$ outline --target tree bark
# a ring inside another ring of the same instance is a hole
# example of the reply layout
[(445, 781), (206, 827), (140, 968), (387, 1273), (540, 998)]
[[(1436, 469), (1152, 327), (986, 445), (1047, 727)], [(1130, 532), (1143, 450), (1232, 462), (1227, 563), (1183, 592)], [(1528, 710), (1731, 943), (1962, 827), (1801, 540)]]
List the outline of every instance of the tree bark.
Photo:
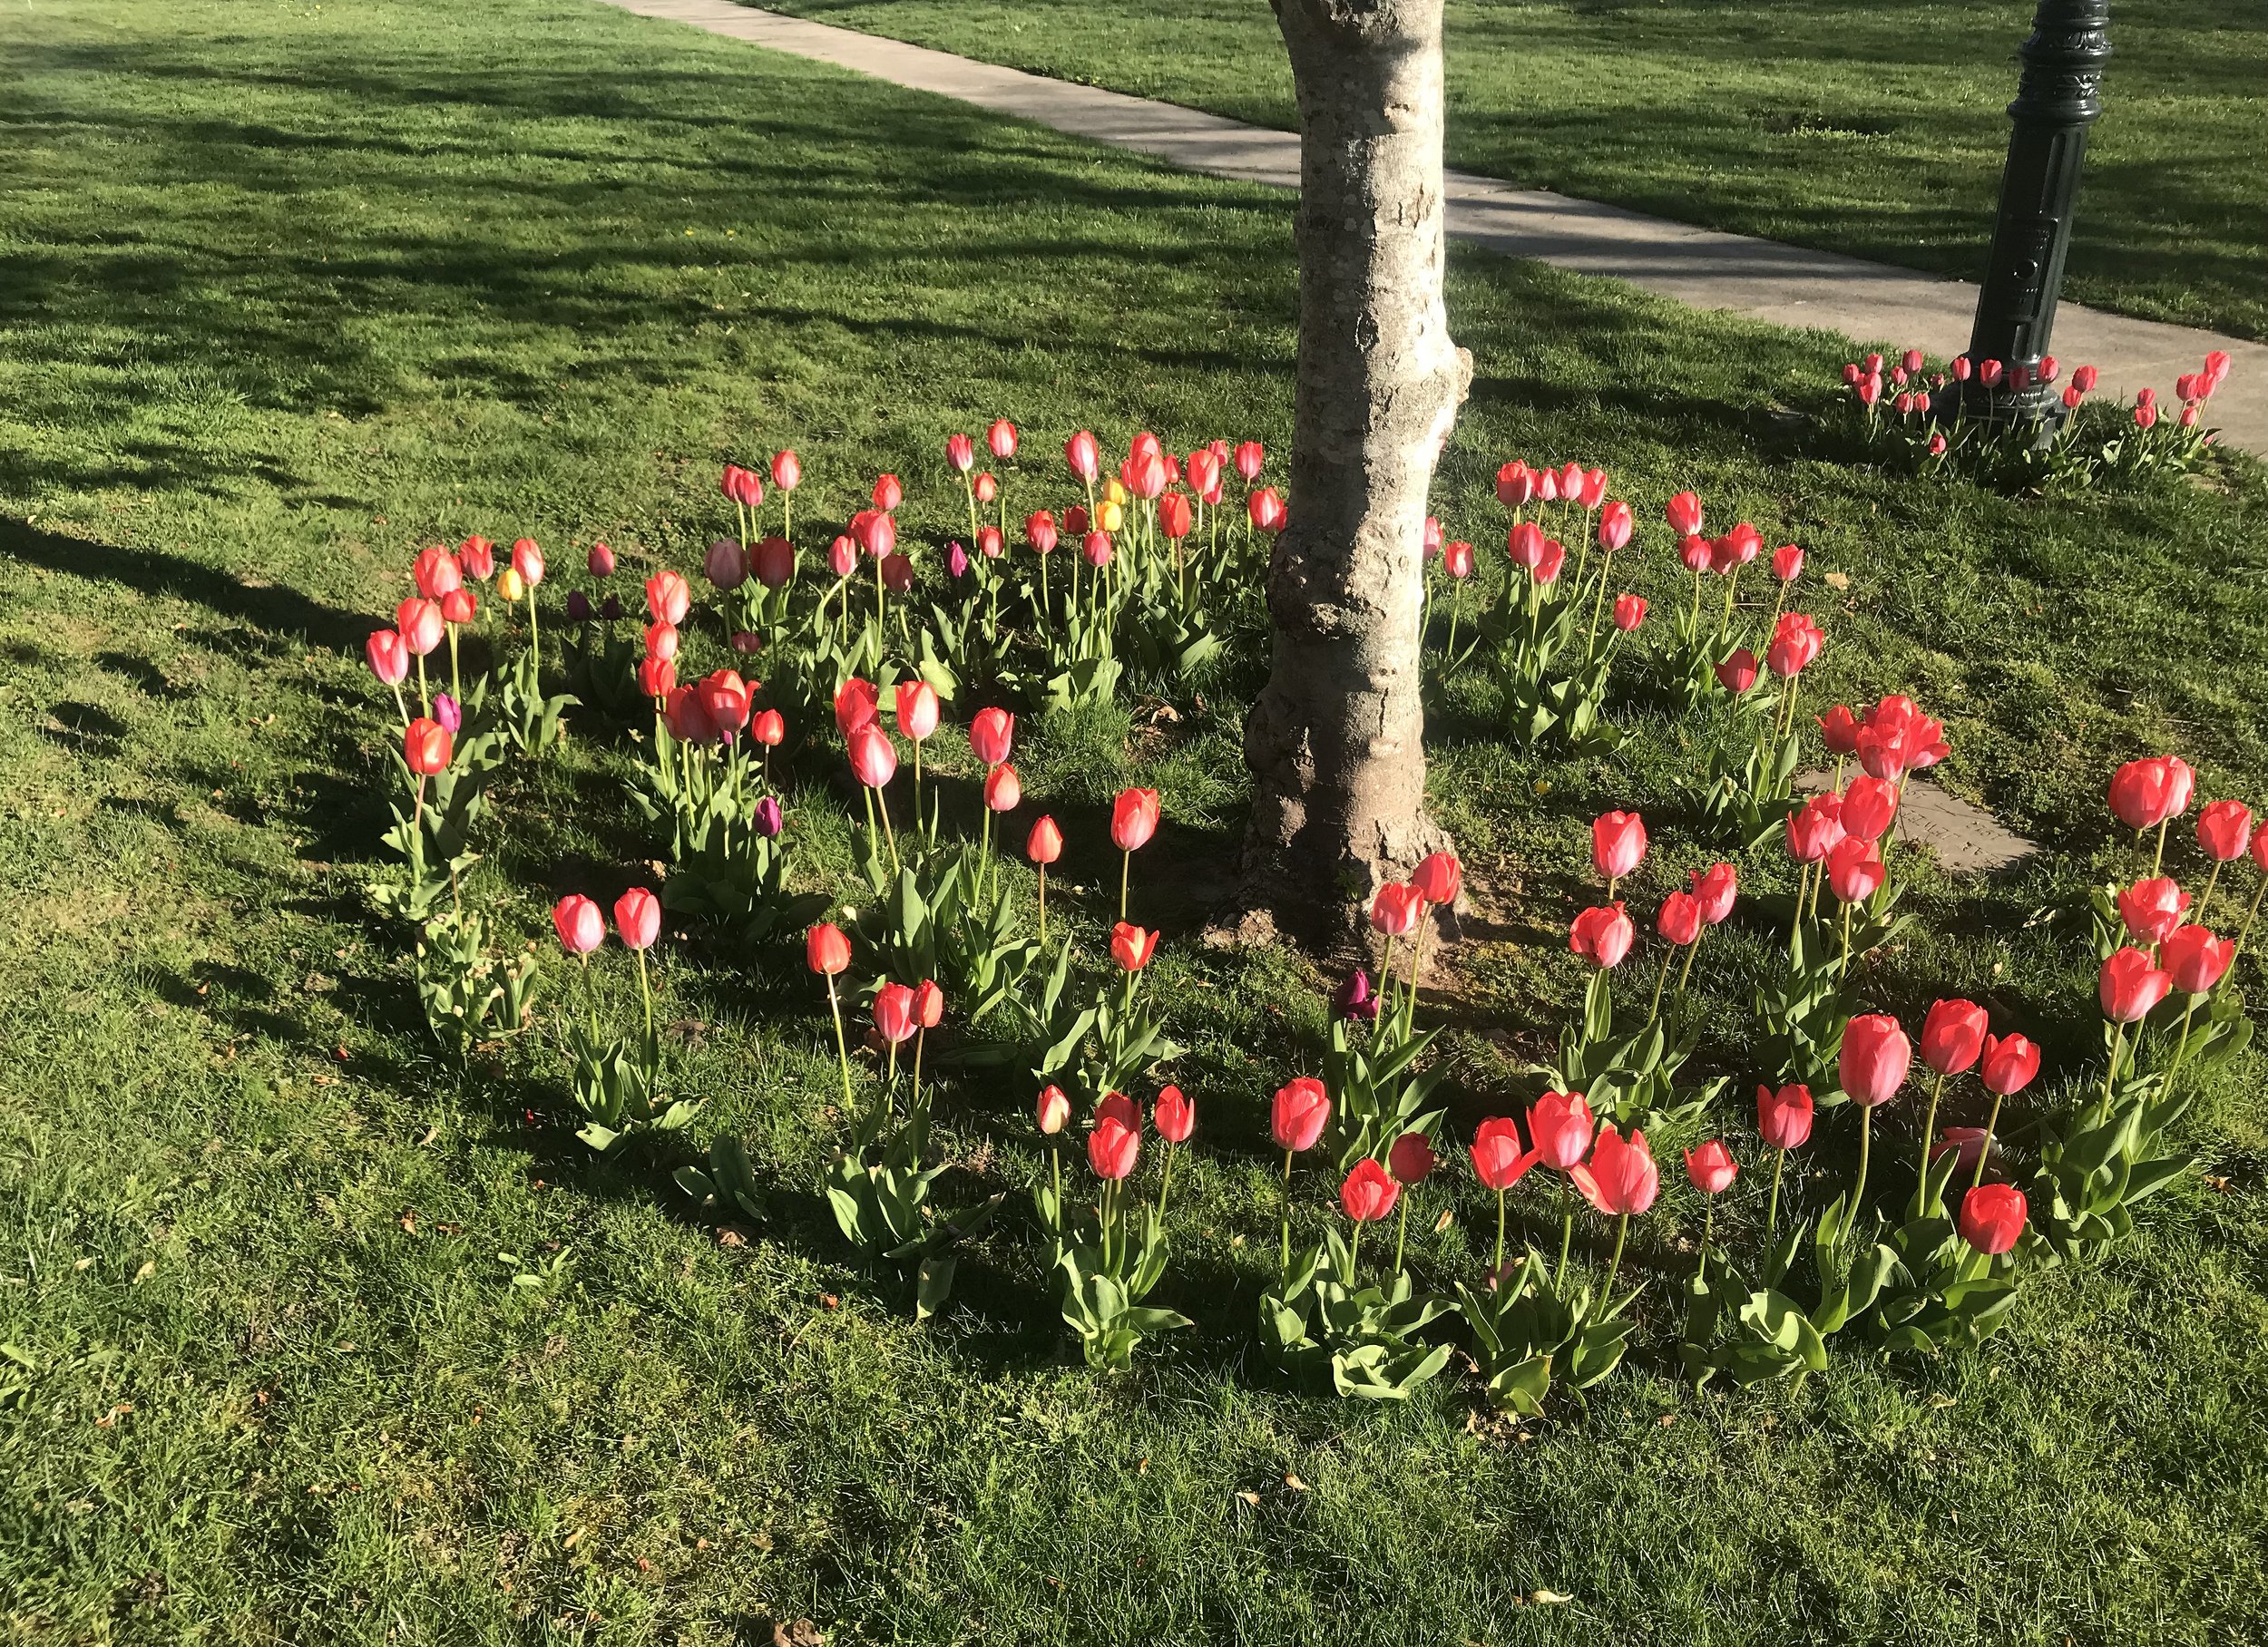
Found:
[(1301, 291), (1288, 522), (1276, 541), (1267, 590), (1275, 638), (1271, 673), (1246, 725), (1246, 757), (1256, 785), (1242, 865), (1244, 904), (1306, 936), (1341, 933), (1377, 886), (1447, 842), (1425, 813), (1422, 687), (1422, 528), (1432, 473), (1471, 380), (1471, 358), (1451, 341), (1443, 302), (1442, 0), (1273, 0), (1295, 80), (1302, 140), (1302, 186), (1296, 229)]

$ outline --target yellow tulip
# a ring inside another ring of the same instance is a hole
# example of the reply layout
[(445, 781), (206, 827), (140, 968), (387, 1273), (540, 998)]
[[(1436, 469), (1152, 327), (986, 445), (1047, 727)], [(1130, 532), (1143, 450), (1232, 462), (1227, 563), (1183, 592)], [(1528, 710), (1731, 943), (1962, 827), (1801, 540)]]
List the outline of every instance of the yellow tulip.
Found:
[(1118, 478), (1112, 477), (1107, 482), (1104, 489), (1104, 495), (1110, 502), (1121, 507), (1129, 501), (1129, 494), (1125, 487)]
[(1119, 499), (1106, 498), (1098, 505), (1095, 522), (1101, 530), (1114, 534), (1121, 529), (1124, 519), (1124, 511)]
[(497, 575), (496, 587), (499, 596), (508, 602), (515, 602), (525, 594), (525, 583), (515, 568), (507, 565)]

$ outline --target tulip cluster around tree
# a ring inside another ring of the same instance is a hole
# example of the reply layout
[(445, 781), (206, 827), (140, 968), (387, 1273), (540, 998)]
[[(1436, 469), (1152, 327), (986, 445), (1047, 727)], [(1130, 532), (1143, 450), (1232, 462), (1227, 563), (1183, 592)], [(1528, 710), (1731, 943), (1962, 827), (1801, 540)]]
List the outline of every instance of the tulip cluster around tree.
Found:
[[(631, 590), (603, 542), (557, 605), (538, 543), (426, 549), (367, 659), (398, 724), (398, 791), (374, 899), (405, 932), (433, 1031), (452, 1049), (513, 1038), (591, 1150), (646, 1152), (709, 1217), (761, 1225), (775, 1184), (815, 1190), (878, 1289), (924, 1317), (949, 1307), (958, 1259), (996, 1223), (1018, 1224), (1085, 1360), (1114, 1369), (1184, 1327), (1174, 1254), (1211, 1238), (1177, 1217), (1176, 1164), (1215, 1135), (1252, 1135), (1262, 1095), (1187, 1090), (1168, 1027), (1187, 1008), (1145, 988), (1163, 939), (1140, 918), (1164, 807), (1155, 789), (1127, 787), (1110, 808), (1110, 874), (1051, 922), (1049, 872), (1080, 840), (1018, 774), (1019, 720), (1135, 690), (1186, 691), (1224, 649), (1255, 646), (1266, 540), (1288, 517), (1259, 443), (1216, 442), (1178, 456), (1145, 433), (1114, 466), (1085, 430), (1064, 442), (1061, 464), (1016, 465), (1022, 437), (1004, 418), (977, 440), (956, 434), (927, 477), (965, 512), (966, 536), (922, 543), (898, 525), (906, 483), (882, 474), (841, 520), (794, 507), (806, 473), (795, 452), (723, 473), (728, 527), (691, 572), (657, 564)], [(1901, 1020), (1877, 999), (1872, 960), (1914, 921), (1901, 903), (1919, 848), (1900, 839), (1911, 784), (1951, 752), (1941, 722), (1895, 691), (1863, 708), (1806, 702), (1804, 673), (1832, 641), (1803, 605), (1807, 553), (1741, 521), (1714, 533), (1693, 491), (1641, 509), (1593, 468), (1510, 461), (1496, 475), (1501, 555), (1426, 527), (1428, 662), (1437, 679), (1486, 685), (1510, 740), (1607, 753), (1625, 738), (1611, 712), (1633, 682), (1719, 733), (1690, 774), (1690, 826), (1721, 856), (1642, 910), (1623, 894), (1654, 848), (1647, 818), (1600, 795), (1587, 843), (1597, 894), (1565, 933), (1584, 988), (1551, 1052), (1471, 1125), (1454, 1125), (1420, 983), (1454, 938), (1466, 868), (1437, 852), (1368, 898), (1374, 951), (1331, 992), (1327, 1037), (1295, 1055), (1265, 1108), (1276, 1171), (1273, 1269), (1251, 1326), (1261, 1359), (1283, 1378), (1348, 1397), (1396, 1399), (1462, 1364), (1492, 1405), (1525, 1416), (1611, 1375), (1643, 1327), (1693, 1382), (1794, 1379), (1828, 1369), (1830, 1339), (1889, 1354), (1973, 1349), (2004, 1324), (2027, 1273), (2097, 1256), (2132, 1230), (2134, 1205), (2186, 1169), (2178, 1127), (2198, 1075), (2244, 1048), (2251, 1026), (2229, 977), (2268, 889), (2268, 846), (2241, 800), (2194, 806), (2191, 770), (2172, 755), (2133, 760), (2107, 776), (2110, 811), (2133, 834), (2134, 873), (2095, 898), (2103, 1057), (2057, 1080), (2081, 1101), (2034, 1106), (2040, 1047), (1967, 999)], [(723, 1132), (694, 1146), (702, 1095), (683, 1089), (654, 1001), (666, 929), (698, 924), (757, 960), (799, 952), (840, 1087), (833, 1139), (809, 1160), (767, 1160)], [(500, 941), (463, 886), (505, 763), (542, 761), (571, 727), (631, 750), (651, 870), (560, 898), (552, 922), (575, 976), (548, 986), (534, 953)], [(1027, 1107), (1037, 1166), (1024, 1184), (952, 1198), (931, 1135), (939, 1106), (992, 1105), (1004, 1088)], [(1738, 1062), (1705, 1067), (1695, 986), (1728, 921), (1771, 934), (1772, 966), (1752, 988)], [(1660, 1139), (1705, 1205), (1679, 1297), (1649, 1310), (1624, 1261), (1633, 1222), (1659, 1217)], [(814, 871), (791, 772), (846, 797), (854, 871), (831, 882)], [(1409, 1225), (1453, 1219), (1464, 1174), (1485, 1205), (1461, 1272), (1413, 1262)], [(1853, 1165), (1828, 1195), (1788, 1163), (1839, 1127)], [(633, 968), (639, 1009), (611, 1022), (592, 970)], [(1667, 619), (1629, 587), (1633, 559), (1652, 553), (1674, 591)], [(978, 775), (967, 820), (949, 820), (940, 763)], [(1749, 1241), (1720, 1236), (1719, 1201), (1758, 1199)], [(1743, 575), (1760, 561), (1771, 608), (1739, 601)]]

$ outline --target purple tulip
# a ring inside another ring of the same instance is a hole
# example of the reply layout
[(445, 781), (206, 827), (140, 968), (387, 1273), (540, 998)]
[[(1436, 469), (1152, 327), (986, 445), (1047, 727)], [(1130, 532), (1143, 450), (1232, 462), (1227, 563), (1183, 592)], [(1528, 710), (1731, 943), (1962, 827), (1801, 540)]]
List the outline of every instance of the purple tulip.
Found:
[(1379, 1016), (1382, 1003), (1381, 998), (1374, 994), (1366, 970), (1357, 968), (1334, 995), (1333, 1007), (1336, 1015), (1349, 1021), (1375, 1022)]
[(755, 810), (754, 818), (757, 833), (767, 839), (778, 835), (783, 826), (782, 810), (776, 798), (767, 796), (758, 803)]
[(948, 570), (952, 577), (957, 580), (966, 575), (969, 568), (969, 560), (962, 545), (956, 541), (950, 543), (947, 560)]
[(460, 707), (455, 698), (445, 692), (435, 693), (433, 707), (433, 718), (453, 736), (462, 727), (462, 714)]
[(609, 594), (600, 609), (601, 618), (610, 621), (620, 619), (623, 612), (619, 596)]
[(569, 594), (566, 603), (566, 612), (569, 619), (575, 621), (588, 621), (593, 615), (593, 609), (587, 596), (582, 590), (574, 590)]

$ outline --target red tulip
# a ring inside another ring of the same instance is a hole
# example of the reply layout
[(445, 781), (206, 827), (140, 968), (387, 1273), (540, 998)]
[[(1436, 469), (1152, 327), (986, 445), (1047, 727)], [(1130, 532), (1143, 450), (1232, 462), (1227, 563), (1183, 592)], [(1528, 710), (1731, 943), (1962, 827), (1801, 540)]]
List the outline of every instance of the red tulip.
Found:
[(1689, 1181), (1705, 1194), (1715, 1195), (1728, 1187), (1735, 1180), (1739, 1168), (1722, 1140), (1711, 1139), (1684, 1152), (1684, 1160)]
[(1443, 551), (1443, 569), (1454, 579), (1463, 580), (1471, 576), (1474, 569), (1473, 549), (1469, 541), (1459, 540), (1445, 544)]
[(682, 624), (690, 608), (690, 590), (684, 578), (673, 570), (665, 570), (646, 580), (645, 588), (649, 610), (653, 618), (674, 626)]
[(1720, 862), (1705, 872), (1690, 872), (1689, 876), (1690, 888), (1702, 920), (1710, 926), (1723, 923), (1729, 916), (1736, 900), (1738, 881), (1733, 865)]
[(1415, 931), (1423, 908), (1423, 899), (1413, 885), (1390, 882), (1381, 886), (1376, 894), (1370, 913), (1371, 923), (1377, 931), (1393, 938), (1405, 937)]
[(1966, 999), (1953, 999), (1935, 1001), (1926, 1014), (1920, 1042), (1922, 1061), (1940, 1076), (1951, 1076), (1967, 1070), (1980, 1060), (1989, 1021), (1984, 1009)]
[(2207, 857), (2217, 862), (2230, 862), (2244, 855), (2252, 836), (2253, 819), (2250, 808), (2237, 800), (2224, 800), (2208, 804), (2201, 811), (2196, 826), (2196, 839)]
[(997, 814), (1013, 811), (1021, 804), (1022, 794), (1020, 778), (1012, 764), (1004, 763), (989, 770), (983, 787), (983, 802), (991, 811)]
[(540, 585), (545, 575), (544, 560), (539, 547), (533, 539), (524, 537), (514, 541), (510, 564), (530, 590)]
[(2232, 940), (2218, 939), (2202, 925), (2189, 924), (2179, 927), (2165, 940), (2159, 956), (2174, 989), (2193, 996), (2208, 993), (2217, 985), (2235, 958), (2235, 945)]
[(1840, 796), (1822, 794), (1788, 816), (1785, 828), (1787, 852), (1794, 861), (1804, 864), (1821, 862), (1846, 836), (1841, 821), (1842, 804)]
[(1095, 1119), (1099, 1123), (1104, 1120), (1114, 1120), (1139, 1134), (1142, 1125), (1141, 1112), (1132, 1098), (1124, 1093), (1114, 1090), (1107, 1093), (1097, 1106)]
[(1541, 563), (1547, 539), (1540, 527), (1530, 521), (1520, 521), (1509, 531), (1507, 537), (1508, 556), (1513, 563), (1531, 571)]
[(2024, 1037), (2013, 1034), (2003, 1038), (1986, 1035), (1979, 1077), (1988, 1090), (2004, 1096), (2022, 1090), (2037, 1075), (2042, 1059), (2038, 1047)]
[(460, 586), (446, 592), (440, 599), (440, 610), (445, 622), (461, 627), (474, 622), (477, 613), (477, 598), (470, 589)]
[(1501, 467), (1495, 480), (1496, 495), (1502, 505), (1514, 510), (1522, 509), (1536, 497), (1537, 477), (1525, 462), (1514, 458)]
[(1719, 684), (1735, 695), (1745, 694), (1754, 685), (1758, 675), (1758, 660), (1750, 649), (1745, 647), (1736, 649), (1728, 658), (1716, 667), (1715, 673)]
[(1866, 775), (1853, 777), (1841, 799), (1840, 823), (1847, 836), (1869, 843), (1877, 841), (1888, 828), (1896, 813), (1901, 797), (1896, 783)]
[(1682, 566), (1697, 575), (1710, 570), (1713, 560), (1712, 547), (1709, 541), (1697, 535), (1687, 535), (1680, 539), (1676, 548)]
[(657, 620), (647, 627), (644, 636), (644, 655), (649, 658), (673, 661), (679, 649), (680, 633), (675, 626), (664, 620)]
[(912, 1038), (919, 1027), (913, 989), (899, 983), (888, 982), (880, 987), (873, 1002), (872, 1012), (876, 1032), (885, 1043), (895, 1046)]
[(2139, 831), (2158, 825), (2185, 809), (2194, 783), (2194, 774), (2177, 756), (2167, 756), (2131, 761), (2117, 768), (2109, 789), (2109, 805), (2115, 815), (2130, 828)]
[(1665, 507), (1665, 517), (1673, 531), (1682, 538), (1700, 533), (1703, 519), (1703, 508), (1697, 495), (1689, 490), (1675, 494)]
[(1111, 834), (1114, 844), (1123, 852), (1138, 851), (1152, 838), (1159, 819), (1159, 798), (1157, 790), (1130, 787), (1119, 793), (1114, 803)]
[(1979, 1252), (1994, 1257), (2010, 1251), (2022, 1233), (2028, 1220), (2027, 1200), (2020, 1191), (2007, 1184), (1990, 1184), (1973, 1186), (1963, 1198), (1957, 1223), (1961, 1239)]
[(1824, 634), (1809, 616), (1795, 611), (1782, 614), (1766, 650), (1766, 666), (1776, 677), (1789, 680), (1801, 673), (1823, 650)]
[(644, 888), (633, 887), (625, 891), (616, 901), (613, 907), (614, 925), (624, 945), (633, 950), (642, 950), (651, 946), (659, 936), (661, 911), (660, 903), (654, 893)]
[(936, 693), (927, 681), (915, 677), (897, 682), (894, 689), (895, 719), (899, 734), (915, 742), (924, 741), (934, 732), (939, 722), (940, 707)]
[(1099, 528), (1087, 532), (1081, 542), (1081, 555), (1086, 563), (1098, 570), (1110, 565), (1114, 556), (1111, 539), (1109, 532)]
[(980, 761), (988, 766), (996, 765), (1009, 759), (1013, 736), (1014, 716), (1008, 712), (995, 707), (979, 710), (970, 726), (970, 740), (973, 751)]
[(1611, 553), (1626, 546), (1630, 541), (1634, 529), (1633, 514), (1628, 502), (1617, 500), (1607, 503), (1601, 512), (1597, 531), (1597, 541), (1601, 549)]
[(1272, 534), (1281, 530), (1287, 520), (1287, 506), (1274, 487), (1253, 492), (1248, 498), (1248, 519), (1256, 530)]
[(1177, 1144), (1186, 1142), (1193, 1131), (1195, 1118), (1194, 1105), (1177, 1086), (1168, 1085), (1159, 1092), (1153, 1106), (1154, 1121), (1160, 1136), (1168, 1142)]
[(1665, 898), (1657, 917), (1657, 931), (1663, 938), (1674, 945), (1682, 947), (1695, 942), (1698, 939), (1702, 925), (1698, 904), (1689, 893), (1682, 891), (1673, 891)]
[(1845, 1029), (1839, 1062), (1839, 1077), (1843, 1090), (1854, 1102), (1870, 1108), (1888, 1102), (1902, 1085), (1911, 1062), (1911, 1045), (1897, 1018), (1885, 1014), (1868, 1014), (1852, 1018)]
[(1323, 1084), (1314, 1077), (1296, 1077), (1275, 1094), (1271, 1112), (1271, 1134), (1277, 1147), (1292, 1152), (1303, 1152), (1315, 1145), (1328, 1121), (1332, 1106)]
[(1782, 1151), (1801, 1147), (1810, 1137), (1814, 1114), (1813, 1101), (1807, 1086), (1789, 1083), (1774, 1091), (1760, 1084), (1757, 1089), (1757, 1112), (1759, 1131), (1766, 1145)]
[[(957, 472), (964, 474), (973, 468), (975, 460), (973, 443), (965, 433), (956, 433), (947, 437), (946, 449), (949, 464)], [(895, 502), (883, 503), (878, 486), (875, 502), (877, 508), (891, 509), (896, 506)]]
[(1449, 853), (1434, 853), (1422, 860), (1413, 872), (1412, 882), (1422, 898), (1430, 904), (1446, 906), (1455, 902), (1461, 892), (1461, 866), (1456, 855)]
[(413, 598), (399, 603), (396, 615), (396, 627), (409, 652), (418, 657), (429, 656), (445, 638), (445, 626), (437, 603), (423, 598)]
[(1374, 1159), (1366, 1156), (1357, 1163), (1342, 1184), (1341, 1204), (1347, 1216), (1357, 1223), (1381, 1221), (1390, 1214), (1401, 1194), (1401, 1185)]
[(737, 464), (728, 463), (723, 467), (719, 485), (721, 493), (728, 500), (744, 508), (754, 508), (760, 504), (762, 494), (761, 481), (750, 471)]
[(581, 894), (570, 894), (558, 901), (552, 911), (553, 924), (561, 943), (567, 953), (581, 956), (595, 950), (603, 942), (604, 926), (601, 911), (593, 901)]
[(1841, 756), (1847, 756), (1856, 752), (1861, 727), (1858, 719), (1846, 706), (1837, 705), (1825, 716), (1817, 718), (1827, 752)]
[(1159, 935), (1157, 931), (1146, 930), (1129, 922), (1119, 921), (1113, 926), (1110, 947), (1113, 960), (1128, 973), (1139, 972), (1148, 966), (1154, 956)]
[(698, 688), (702, 710), (715, 728), (720, 742), (732, 742), (750, 717), (749, 687), (737, 672), (721, 668), (704, 679)]
[(1100, 1120), (1088, 1135), (1089, 1163), (1097, 1176), (1107, 1181), (1121, 1181), (1129, 1176), (1136, 1164), (1140, 1144), (1139, 1134), (1114, 1116)]
[(1659, 1193), (1659, 1174), (1642, 1131), (1633, 1131), (1627, 1143), (1610, 1123), (1601, 1128), (1589, 1164), (1571, 1167), (1569, 1176), (1579, 1192), (1598, 1211), (1608, 1215), (1637, 1215), (1649, 1209)]
[(833, 702), (839, 730), (847, 739), (862, 727), (873, 724), (878, 716), (879, 691), (875, 685), (860, 677), (846, 679), (837, 689)]
[(1871, 899), (1886, 878), (1886, 868), (1870, 843), (1851, 836), (1839, 843), (1827, 855), (1827, 881), (1839, 902), (1850, 905)]
[(875, 510), (885, 517), (902, 504), (904, 495), (903, 486), (895, 473), (885, 473), (876, 477), (871, 494)]
[(838, 975), (848, 968), (851, 958), (849, 942), (843, 931), (834, 924), (822, 922), (809, 929), (807, 937), (807, 955), (808, 967), (815, 973), (829, 976)]
[(637, 674), (640, 689), (642, 695), (653, 698), (664, 698), (676, 687), (675, 664), (671, 658), (649, 656), (641, 659), (637, 668)]
[(1622, 593), (1618, 595), (1613, 606), (1613, 620), (1617, 629), (1626, 633), (1636, 631), (1644, 621), (1648, 604), (1644, 599), (1631, 593)]
[[(1005, 554), (1005, 541), (998, 528), (989, 524), (979, 526), (976, 537), (976, 547), (981, 557), (987, 559), (1000, 559)], [(986, 501), (980, 497), (980, 502)]]
[(1051, 816), (1043, 815), (1033, 824), (1027, 839), (1026, 853), (1031, 862), (1042, 865), (1051, 864), (1060, 860), (1063, 848), (1063, 840), (1060, 829)]
[(1265, 452), (1262, 443), (1256, 441), (1245, 441), (1236, 446), (1234, 455), (1234, 465), (1240, 477), (1248, 483), (1257, 478), (1264, 466)]
[(1635, 812), (1609, 812), (1596, 818), (1592, 826), (1592, 861), (1596, 872), (1610, 882), (1632, 872), (1645, 856), (1648, 836), (1641, 815)]
[(884, 583), (892, 592), (905, 593), (912, 588), (914, 575), (914, 564), (909, 557), (904, 553), (893, 551), (883, 554), (880, 562), (880, 570)]
[(1528, 1132), (1534, 1144), (1534, 1157), (1545, 1165), (1566, 1172), (1580, 1162), (1591, 1145), (1595, 1118), (1583, 1095), (1546, 1092), (1528, 1111)]
[(1053, 1135), (1061, 1132), (1070, 1120), (1070, 1106), (1068, 1097), (1059, 1087), (1051, 1085), (1041, 1090), (1035, 1106), (1035, 1119), (1040, 1131), (1045, 1135)]
[(390, 687), (397, 685), (406, 677), (410, 666), (410, 652), (400, 631), (390, 628), (373, 631), (366, 643), (367, 658), (372, 672), (380, 683)]
[(1413, 1186), (1426, 1179), (1436, 1166), (1438, 1159), (1428, 1137), (1423, 1132), (1409, 1131), (1397, 1137), (1387, 1152), (1387, 1165), (1396, 1181), (1404, 1187)]
[(663, 716), (670, 736), (681, 743), (700, 744), (719, 740), (718, 729), (709, 716), (700, 694), (690, 685), (673, 687), (662, 701)]
[(2127, 931), (2140, 942), (2159, 944), (2181, 923), (2191, 900), (2168, 876), (2143, 880), (2118, 892), (2116, 902)]
[(1591, 468), (1584, 473), (1579, 497), (1581, 503), (1586, 509), (1598, 509), (1603, 501), (1608, 484), (1608, 473), (1601, 468)]
[(1771, 563), (1774, 576), (1784, 583), (1792, 582), (1801, 576), (1805, 563), (1805, 552), (1799, 545), (1786, 543), (1774, 551)]
[(1549, 586), (1556, 582), (1564, 564), (1564, 547), (1557, 539), (1547, 539), (1533, 572), (1534, 579), (1539, 585)]
[(758, 581), (767, 588), (775, 590), (784, 587), (794, 579), (797, 560), (796, 551), (788, 541), (777, 535), (767, 535), (757, 544), (752, 555), (752, 570)]
[(1158, 528), (1168, 540), (1179, 540), (1188, 537), (1193, 527), (1192, 511), (1188, 498), (1184, 493), (1169, 492), (1158, 499)]
[(455, 556), (462, 576), (468, 579), (484, 580), (493, 575), (494, 568), (493, 542), (478, 534), (465, 538), (456, 551)]
[(880, 789), (892, 781), (898, 765), (894, 745), (877, 724), (870, 722), (855, 729), (849, 739), (849, 752), (852, 767), (858, 781), (868, 788)]
[(453, 754), (452, 736), (448, 729), (434, 719), (421, 716), (410, 722), (405, 731), (404, 748), (405, 761), (411, 772), (422, 777), (440, 775), (449, 767)]
[(987, 446), (994, 460), (1006, 462), (1014, 456), (1018, 448), (1019, 435), (1015, 425), (1003, 416), (992, 422), (987, 431)]
[(1602, 970), (1611, 969), (1626, 957), (1635, 940), (1635, 930), (1619, 901), (1608, 906), (1596, 907), (1581, 911), (1571, 925), (1569, 950), (1592, 961)]
[(435, 545), (422, 550), (414, 560), (413, 578), (419, 593), (426, 599), (438, 601), (447, 593), (461, 587), (463, 578), (462, 570), (454, 555), (445, 548)]
[(1100, 470), (1100, 450), (1095, 438), (1090, 432), (1082, 430), (1075, 434), (1064, 445), (1067, 463), (1075, 476), (1090, 485), (1099, 476)]

